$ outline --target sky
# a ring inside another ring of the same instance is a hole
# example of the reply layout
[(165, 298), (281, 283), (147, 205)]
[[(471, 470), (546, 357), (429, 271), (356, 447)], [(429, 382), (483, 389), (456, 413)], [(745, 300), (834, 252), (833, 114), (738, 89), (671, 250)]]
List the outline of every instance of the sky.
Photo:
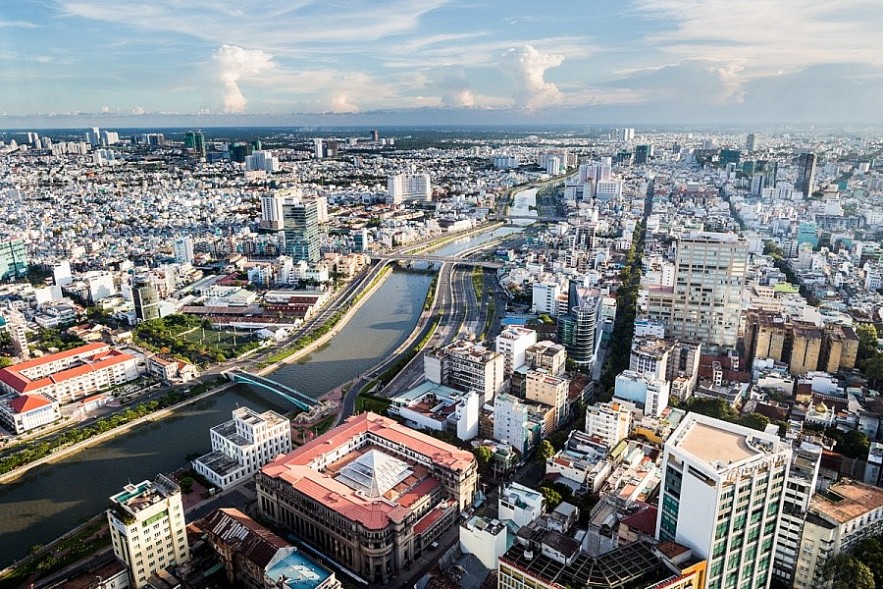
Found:
[(131, 124), (191, 120), (267, 123), (426, 124), (567, 123), (878, 124), (883, 120), (883, 3), (879, 0), (560, 0), (553, 2), (510, 0), (5, 0), (0, 3), (0, 126), (74, 122)]

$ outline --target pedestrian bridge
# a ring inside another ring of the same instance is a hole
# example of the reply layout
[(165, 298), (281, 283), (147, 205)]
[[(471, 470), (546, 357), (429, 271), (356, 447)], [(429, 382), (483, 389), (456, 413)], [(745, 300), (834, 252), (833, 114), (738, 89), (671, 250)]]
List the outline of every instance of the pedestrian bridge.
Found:
[(299, 391), (270, 379), (240, 370), (235, 370), (226, 373), (227, 378), (234, 382), (245, 384), (263, 389), (284, 398), (299, 408), (305, 411), (309, 411), (318, 401)]

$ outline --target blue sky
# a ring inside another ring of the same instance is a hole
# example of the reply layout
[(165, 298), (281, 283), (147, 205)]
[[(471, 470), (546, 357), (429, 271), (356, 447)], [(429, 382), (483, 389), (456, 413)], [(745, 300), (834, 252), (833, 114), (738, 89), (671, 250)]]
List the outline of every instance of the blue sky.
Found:
[(262, 116), (311, 113), (346, 121), (410, 118), (503, 122), (753, 123), (880, 122), (883, 114), (883, 3), (878, 0), (625, 0), (561, 0), (549, 3), (516, 0), (6, 0), (0, 2), (0, 112), (9, 121), (44, 120), (47, 115), (155, 120), (162, 115), (249, 115), (257, 122)]

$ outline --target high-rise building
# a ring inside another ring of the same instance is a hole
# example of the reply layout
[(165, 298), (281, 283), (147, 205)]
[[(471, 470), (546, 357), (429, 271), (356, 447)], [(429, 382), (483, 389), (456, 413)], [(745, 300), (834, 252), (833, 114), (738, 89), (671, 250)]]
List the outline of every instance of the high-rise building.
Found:
[(525, 364), (525, 352), (527, 348), (535, 344), (537, 340), (537, 336), (536, 331), (527, 328), (515, 326), (508, 326), (497, 337), (495, 341), (495, 347), (496, 351), (504, 356), (504, 373), (506, 377), (510, 376), (513, 370)]
[(305, 261), (311, 263), (318, 262), (321, 256), (317, 203), (312, 201), (291, 202), (287, 201), (282, 205), (285, 243), (286, 250), (295, 261)]
[(25, 246), (23, 241), (19, 239), (11, 239), (13, 240), (0, 241), (0, 280), (7, 280), (21, 277), (27, 274), (28, 268), (28, 261)]
[(146, 321), (157, 318), (161, 315), (159, 309), (160, 302), (158, 290), (148, 276), (136, 277), (132, 287), (132, 293), (136, 319), (139, 322)]
[(593, 296), (587, 296), (578, 298), (578, 303), (570, 308), (570, 312), (558, 316), (558, 340), (565, 348), (569, 357), (577, 364), (591, 364), (595, 359), (596, 329), (597, 317), (601, 298)]
[[(776, 551), (774, 561), (773, 574), (790, 586), (794, 578), (801, 536), (807, 512), (816, 489), (823, 448), (807, 442), (803, 442), (794, 449), (787, 479), (783, 509), (777, 531)], [(804, 577), (808, 578), (812, 576), (804, 573)]]
[(263, 517), (291, 533), (367, 582), (383, 583), (402, 573), (412, 570), (419, 557), (443, 534), (457, 525), (459, 513), (474, 501), (478, 479), (476, 460), (472, 454), (373, 413), (365, 413), (352, 417), (327, 433), (266, 465), (256, 477), (258, 509)]
[(496, 396), (493, 401), (493, 436), (495, 440), (510, 445), (523, 455), (527, 455), (540, 441), (545, 427), (545, 413), (541, 416), (535, 409), (534, 405), (512, 395), (503, 393)]
[(648, 162), (653, 151), (651, 145), (643, 144), (645, 145), (639, 145), (635, 147), (634, 164), (637, 165), (645, 164)]
[(128, 566), (131, 586), (138, 589), (147, 585), (149, 577), (154, 573), (171, 566), (179, 565), (189, 560), (189, 548), (180, 488), (163, 474), (154, 481), (144, 481), (136, 485), (129, 484), (119, 493), (110, 498), (111, 507), (107, 512), (112, 546), (115, 556)]
[(388, 177), (388, 202), (395, 204), (407, 201), (427, 201), (431, 200), (432, 194), (432, 184), (429, 174), (401, 174), (393, 175)]
[(791, 449), (776, 436), (695, 413), (689, 413), (665, 443), (656, 536), (662, 541), (674, 541), (692, 548), (694, 555), (708, 560), (707, 589), (722, 589), (726, 587), (767, 588), (771, 577), (776, 532), (784, 498), (786, 478), (791, 458)]
[(443, 347), (424, 353), (424, 372), (427, 380), (466, 391), (474, 390), (478, 393), (482, 404), (492, 404), (495, 395), (501, 391), (504, 384), (504, 374), (505, 360), (504, 355), (468, 341), (457, 341)]
[(278, 172), (280, 168), (279, 160), (268, 151), (254, 151), (251, 155), (247, 155), (244, 162), (247, 171), (262, 171), (270, 173)]
[(206, 158), (206, 143), (204, 134), (200, 131), (189, 131), (185, 134), (184, 147), (187, 149), (192, 149), (198, 157)]
[(670, 383), (665, 380), (656, 377), (651, 373), (641, 373), (625, 370), (616, 376), (614, 398), (634, 403), (647, 415), (658, 417), (668, 407), (670, 392)]
[(801, 191), (807, 198), (811, 196), (814, 188), (816, 165), (816, 156), (812, 153), (804, 153), (799, 156), (798, 161), (797, 179), (795, 183), (795, 188)]
[(566, 360), (567, 356), (565, 348), (561, 344), (557, 344), (547, 340), (545, 340), (529, 347), (525, 351), (525, 364), (530, 368), (541, 368), (546, 370), (551, 374), (557, 376), (563, 375), (566, 367)]
[(741, 296), (748, 260), (748, 242), (734, 234), (724, 233), (690, 232), (678, 238), (674, 288), (649, 287), (642, 295), (642, 310), (650, 319), (665, 324), (667, 336), (673, 339), (729, 348), (736, 348), (741, 309)]
[(609, 449), (613, 449), (620, 441), (628, 437), (632, 422), (632, 413), (635, 409), (634, 404), (615, 401), (603, 403), (597, 403), (586, 408), (585, 430), (586, 434), (602, 439)]
[(757, 142), (755, 133), (749, 133), (746, 138), (745, 148), (747, 152), (751, 152), (756, 151), (757, 147)]
[(557, 299), (560, 293), (560, 285), (556, 282), (535, 282), (532, 287), (532, 309), (538, 313), (544, 313), (553, 316), (557, 315)]
[(193, 240), (191, 236), (187, 235), (175, 239), (173, 246), (175, 261), (179, 263), (192, 263), (194, 259), (194, 255)]
[(722, 167), (725, 167), (730, 164), (739, 165), (741, 157), (741, 151), (737, 149), (722, 149), (719, 158), (719, 162)]
[(313, 138), (314, 155), (315, 159), (321, 159), (325, 156), (324, 149), (324, 141), (320, 138)]
[(526, 389), (525, 398), (530, 401), (534, 401), (550, 407), (554, 408), (549, 420), (544, 426), (547, 433), (557, 430), (567, 416), (567, 399), (569, 390), (570, 380), (559, 376), (555, 376), (543, 369), (532, 369), (527, 372), (526, 379)]

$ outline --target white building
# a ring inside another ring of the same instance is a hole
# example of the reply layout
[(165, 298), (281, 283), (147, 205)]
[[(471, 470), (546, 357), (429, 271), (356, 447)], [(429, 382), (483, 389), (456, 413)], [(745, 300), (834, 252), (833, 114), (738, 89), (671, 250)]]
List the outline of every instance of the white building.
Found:
[(598, 493), (604, 483), (610, 475), (613, 467), (612, 461), (607, 459), (609, 448), (605, 441), (597, 437), (591, 436), (574, 429), (570, 434), (564, 448), (546, 461), (545, 470), (547, 476), (558, 475), (556, 482), (566, 485), (578, 493), (589, 492)]
[[(813, 496), (816, 490), (822, 452), (822, 447), (803, 441), (794, 451), (786, 483), (784, 505), (777, 530), (773, 574), (790, 586), (794, 578), (804, 523)], [(803, 579), (811, 577), (804, 572)]]
[(463, 553), (475, 555), (487, 570), (496, 570), (498, 558), (508, 550), (508, 526), (499, 520), (491, 519), (476, 515), (462, 521), (459, 530), (459, 544)]
[(633, 403), (647, 415), (659, 417), (664, 409), (668, 406), (671, 386), (668, 381), (656, 378), (650, 373), (640, 373), (627, 370), (616, 376), (614, 398)]
[(776, 436), (690, 412), (665, 443), (656, 537), (663, 541), (672, 540), (692, 549), (695, 555), (708, 561), (707, 587), (768, 587), (771, 575), (777, 527), (782, 508), (787, 473), (792, 450)]
[(620, 441), (628, 437), (632, 423), (632, 413), (635, 409), (634, 404), (612, 401), (604, 403), (599, 403), (589, 406), (586, 410), (585, 431), (587, 435), (601, 439), (612, 450)]
[(479, 419), (480, 409), (478, 395), (474, 391), (464, 392), (429, 381), (390, 399), (391, 404), (387, 413), (401, 417), (406, 425), (415, 429), (423, 429), (437, 431), (452, 431), (460, 440), (467, 441), (477, 437), (479, 430)]
[(136, 485), (129, 484), (119, 493), (110, 498), (111, 506), (107, 513), (114, 555), (128, 566), (131, 586), (138, 589), (147, 585), (149, 576), (170, 566), (182, 564), (190, 559), (180, 488), (163, 474), (153, 482), (146, 480)]
[(244, 479), (253, 475), (279, 455), (292, 451), (290, 421), (272, 410), (260, 414), (247, 407), (239, 407), (232, 412), (233, 419), (212, 428), (210, 432), (213, 451), (193, 461), (193, 466), (196, 471), (216, 486), (223, 489), (236, 484)]
[(252, 155), (246, 156), (245, 161), (246, 170), (251, 171), (261, 171), (269, 173), (274, 173), (280, 171), (280, 164), (278, 158), (274, 157), (270, 151), (255, 151)]
[(498, 500), (498, 515), (500, 520), (513, 522), (518, 527), (524, 526), (535, 520), (543, 514), (545, 507), (544, 497), (541, 493), (517, 483), (513, 482), (503, 486), (499, 493)]
[(399, 174), (388, 177), (388, 201), (394, 204), (398, 204), (405, 201), (416, 201), (418, 200), (427, 201), (431, 200), (432, 192), (431, 180), (429, 174)]
[(515, 326), (508, 326), (498, 335), (495, 341), (496, 347), (496, 351), (504, 356), (504, 373), (506, 377), (511, 376), (513, 370), (525, 364), (525, 352), (529, 346), (536, 345), (537, 339), (537, 335), (535, 331), (527, 328)]
[(0, 422), (8, 429), (16, 434), (21, 434), (31, 430), (54, 422), (61, 418), (60, 405), (53, 399), (43, 394), (25, 394), (23, 395), (10, 395), (0, 398)]
[(557, 316), (557, 299), (561, 293), (561, 289), (559, 284), (555, 282), (534, 282), (532, 289), (532, 311), (538, 313), (544, 313), (553, 316)]

